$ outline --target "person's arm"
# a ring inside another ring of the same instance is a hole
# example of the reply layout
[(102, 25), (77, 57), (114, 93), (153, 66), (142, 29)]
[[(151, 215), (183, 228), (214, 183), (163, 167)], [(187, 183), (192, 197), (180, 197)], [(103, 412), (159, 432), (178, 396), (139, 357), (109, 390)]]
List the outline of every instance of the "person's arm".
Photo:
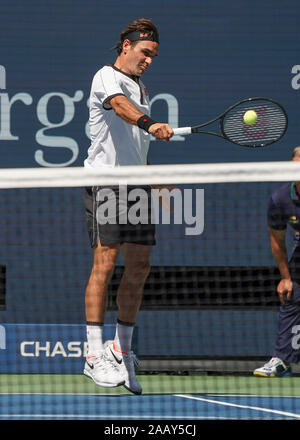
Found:
[(293, 286), (288, 265), (288, 260), (286, 247), (285, 240), (286, 234), (286, 230), (276, 230), (269, 227), (270, 234), (271, 248), (273, 256), (277, 264), (281, 276), (281, 280), (277, 287), (277, 292), (279, 296), (280, 301), (284, 306), (285, 302), (285, 294), (287, 299), (291, 299), (292, 290)]
[[(143, 113), (134, 106), (124, 95), (119, 95), (114, 97), (110, 100), (110, 104), (116, 114), (117, 115), (130, 124), (137, 125), (138, 120), (143, 116)], [(168, 141), (173, 136), (173, 131), (169, 124), (163, 123), (154, 123), (149, 127), (148, 132), (156, 137), (156, 139), (164, 139)]]

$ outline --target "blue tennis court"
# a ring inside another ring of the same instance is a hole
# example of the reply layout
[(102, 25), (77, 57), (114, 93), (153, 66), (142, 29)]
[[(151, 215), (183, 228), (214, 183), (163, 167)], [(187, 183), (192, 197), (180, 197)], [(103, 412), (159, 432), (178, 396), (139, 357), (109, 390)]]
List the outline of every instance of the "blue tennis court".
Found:
[(0, 420), (180, 420), (257, 420), (300, 419), (300, 377), (266, 379), (253, 376), (201, 375), (194, 376), (158, 375), (138, 375), (143, 389), (143, 395), (136, 396), (128, 392), (124, 387), (112, 388), (97, 387), (91, 380), (82, 375), (30, 374), (2, 374), (0, 378)]
[(253, 420), (300, 419), (300, 398), (290, 397), (235, 395), (230, 396), (189, 394), (183, 395), (147, 395), (137, 396), (129, 395), (51, 394), (1, 394), (0, 399), (0, 420), (7, 420), (136, 420), (169, 420), (173, 419), (190, 420)]

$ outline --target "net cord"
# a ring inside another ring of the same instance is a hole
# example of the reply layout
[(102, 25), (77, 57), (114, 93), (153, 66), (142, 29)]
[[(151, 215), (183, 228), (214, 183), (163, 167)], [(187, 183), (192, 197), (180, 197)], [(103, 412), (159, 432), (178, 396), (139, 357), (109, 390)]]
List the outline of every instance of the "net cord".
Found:
[(128, 166), (93, 169), (84, 167), (10, 168), (0, 169), (0, 188), (28, 188), (51, 187), (78, 187), (102, 185), (129, 185), (186, 184), (224, 183), (241, 182), (275, 182), (300, 180), (300, 162), (286, 161), (279, 161), (275, 162), (225, 163), (191, 164), (136, 166)]

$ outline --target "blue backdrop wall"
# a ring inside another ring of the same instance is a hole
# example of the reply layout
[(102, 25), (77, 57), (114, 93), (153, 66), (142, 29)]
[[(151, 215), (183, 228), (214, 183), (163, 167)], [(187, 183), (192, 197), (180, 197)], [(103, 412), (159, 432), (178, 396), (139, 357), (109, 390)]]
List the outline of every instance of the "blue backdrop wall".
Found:
[(252, 96), (267, 96), (280, 101), (287, 109), (290, 119), (288, 134), (278, 144), (263, 150), (250, 151), (209, 136), (178, 138), (169, 144), (152, 142), (150, 157), (152, 163), (183, 163), (282, 160), (287, 159), (294, 146), (299, 143), (298, 128), (300, 73), (297, 56), (300, 43), (298, 32), (300, 2), (292, 0), (285, 4), (278, 1), (245, 0), (226, 2), (216, 0), (204, 1), (154, 1), (145, 6), (134, 0), (123, 1), (88, 0), (84, 2), (63, 0), (41, 1), (3, 1), (1, 3), (1, 47), (0, 51), (1, 121), (0, 141), (1, 167), (14, 167), (82, 165), (89, 143), (86, 125), (88, 118), (87, 100), (93, 75), (102, 65), (115, 60), (115, 52), (109, 49), (118, 41), (120, 31), (133, 19), (143, 16), (151, 18), (160, 29), (160, 54), (144, 77), (152, 102), (152, 113), (155, 118), (181, 125), (209, 120), (234, 102)]
[[(2, 0), (0, 7), (0, 152), (1, 168), (82, 166), (89, 144), (88, 123), (88, 97), (93, 74), (103, 65), (115, 61), (116, 53), (109, 49), (118, 41), (120, 32), (132, 20), (139, 17), (151, 18), (160, 30), (160, 54), (143, 78), (150, 94), (152, 115), (155, 119), (168, 122), (175, 127), (209, 120), (238, 100), (252, 96), (270, 97), (284, 104), (289, 116), (289, 131), (278, 143), (263, 149), (246, 149), (208, 135), (174, 137), (170, 143), (151, 141), (149, 159), (152, 164), (267, 161), (289, 160), (294, 147), (299, 144), (300, 69), (299, 54), (300, 47), (299, 30), (300, 4), (297, 0), (282, 2), (271, 0), (243, 0), (226, 2), (219, 0), (153, 1), (147, 4), (132, 0), (88, 0), (84, 1)], [(38, 321), (43, 320), (34, 304), (44, 306), (53, 317), (66, 301), (67, 310), (62, 306), (61, 314), (54, 319), (69, 322), (83, 320), (83, 293), (91, 265), (91, 256), (86, 229), (80, 189), (66, 190), (5, 190), (0, 194), (1, 222), (0, 262), (7, 265), (7, 311), (0, 314), (0, 320), (23, 320), (29, 317)], [(277, 185), (244, 185), (198, 186), (205, 189), (205, 226), (202, 235), (185, 236), (184, 226), (158, 227), (158, 245), (152, 253), (152, 265), (256, 265), (273, 263), (268, 243), (265, 216), (266, 204), (271, 191)]]

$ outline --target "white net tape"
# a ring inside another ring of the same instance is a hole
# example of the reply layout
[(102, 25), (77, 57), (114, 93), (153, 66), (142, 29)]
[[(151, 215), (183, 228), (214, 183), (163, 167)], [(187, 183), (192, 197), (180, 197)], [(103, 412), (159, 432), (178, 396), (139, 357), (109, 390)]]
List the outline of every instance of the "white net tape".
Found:
[(269, 182), (300, 180), (300, 162), (286, 161), (276, 162), (227, 163), (199, 164), (158, 165), (140, 166), (124, 166), (120, 167), (95, 169), (82, 167), (24, 168), (14, 168), (0, 169), (0, 188), (25, 188), (48, 187), (75, 187), (101, 185), (178, 184), (209, 183), (256, 182), (262, 181)]

